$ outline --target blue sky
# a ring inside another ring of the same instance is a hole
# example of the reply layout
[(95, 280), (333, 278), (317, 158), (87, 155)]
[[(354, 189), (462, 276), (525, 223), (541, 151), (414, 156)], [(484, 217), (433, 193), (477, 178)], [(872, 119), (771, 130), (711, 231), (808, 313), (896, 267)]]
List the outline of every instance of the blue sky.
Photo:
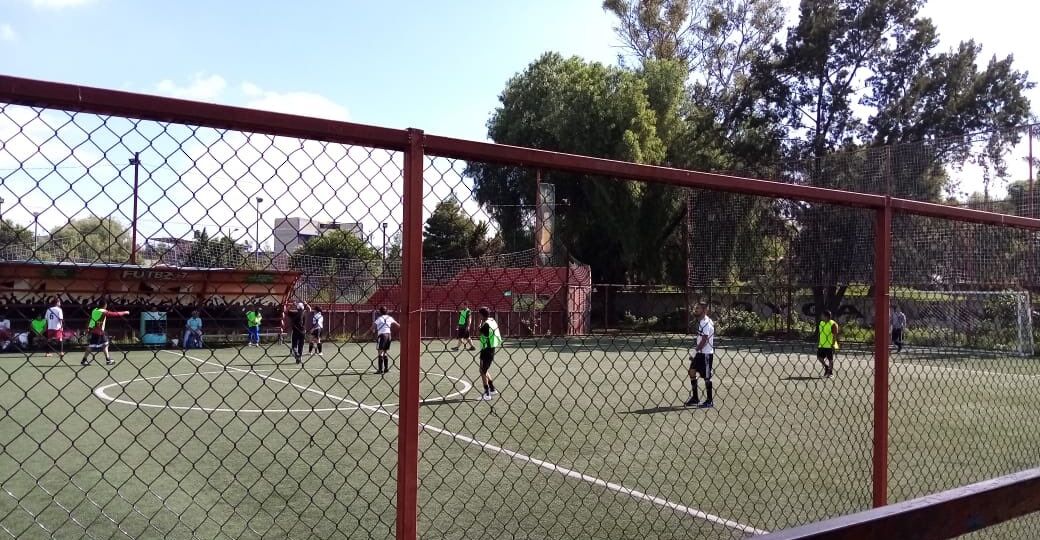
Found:
[[(615, 64), (619, 51), (611, 17), (602, 12), (600, 0), (339, 2), (62, 0), (0, 0), (0, 74), (151, 93), (401, 128), (416, 127), (440, 135), (484, 140), (487, 121), (507, 80), (547, 50)], [(383, 221), (399, 222), (398, 209), (390, 200), (397, 165), (382, 157), (351, 154), (351, 159), (367, 160), (360, 169), (343, 168), (335, 181), (319, 170), (302, 173), (277, 168), (278, 183), (261, 178), (268, 170), (240, 163), (221, 169), (217, 155), (234, 156), (234, 149), (194, 146), (186, 149), (197, 162), (161, 169), (163, 148), (142, 157), (149, 173), (141, 193), (152, 198), (141, 215), (146, 234), (188, 235), (193, 227), (254, 229), (256, 195), (284, 205), (263, 210), (266, 226), (270, 217), (304, 212), (339, 221), (356, 220), (372, 231)], [(32, 159), (43, 168), (0, 182), (0, 197), (5, 198), (4, 217), (24, 223), (34, 222), (32, 211), (44, 212), (38, 219), (47, 229), (65, 223), (107, 181), (111, 200), (95, 202), (91, 212), (110, 212), (127, 223), (124, 193), (129, 192), (125, 158), (144, 143), (128, 137), (114, 150), (84, 148), (72, 153), (56, 147)], [(1013, 17), (1022, 10), (1019, 0), (987, 0), (985, 10), (970, 0), (932, 0), (924, 13), (937, 21), (946, 47), (973, 36), (986, 45), (985, 54), (1015, 54), (1018, 66), (1040, 76), (1040, 54), (1033, 51), (1031, 17)], [(0, 157), (0, 171), (27, 164), (14, 154), (44, 145), (50, 119), (36, 119)], [(464, 163), (439, 163), (428, 208), (455, 189), (466, 200), (469, 181), (460, 177)], [(364, 204), (303, 197), (289, 191), (321, 182), (334, 197), (355, 198)], [(359, 177), (371, 180), (366, 192), (348, 196), (336, 187)], [(965, 189), (980, 190), (978, 172), (960, 172)], [(194, 190), (187, 199), (168, 196), (174, 180)], [(274, 143), (264, 159), (284, 158), (286, 144)], [(66, 170), (48, 173), (45, 166), (57, 155)], [(62, 137), (86, 137), (66, 129)], [(466, 208), (479, 217), (483, 214), (471, 203)], [(98, 185), (94, 191), (82, 187), (91, 180)], [(214, 197), (224, 206), (212, 207)]]
[(150, 2), (122, 0), (0, 0), (0, 24), (7, 24), (16, 37), (0, 43), (0, 73), (153, 93), (175, 94), (211, 101), (248, 105), (253, 100), (241, 90), (245, 82), (271, 94), (272, 109), (295, 92), (298, 112), (329, 112), (331, 103), (343, 108), (351, 121), (398, 127), (417, 127), (439, 134), (484, 139), (486, 121), (506, 80), (543, 52), (553, 50), (607, 62), (617, 61), (611, 20), (595, 2), (540, 0), (520, 2), (455, 1), (443, 2), (234, 2), (218, 1)]

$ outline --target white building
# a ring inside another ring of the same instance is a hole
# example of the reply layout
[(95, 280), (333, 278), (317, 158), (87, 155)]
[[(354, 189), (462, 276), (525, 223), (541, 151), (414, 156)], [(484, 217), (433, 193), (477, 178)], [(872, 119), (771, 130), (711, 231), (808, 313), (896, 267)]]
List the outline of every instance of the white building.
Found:
[(324, 222), (305, 218), (291, 217), (277, 218), (274, 222), (274, 255), (290, 254), (311, 239), (320, 236), (326, 231), (336, 229), (348, 232), (360, 239), (364, 239), (364, 231), (361, 223), (346, 223)]

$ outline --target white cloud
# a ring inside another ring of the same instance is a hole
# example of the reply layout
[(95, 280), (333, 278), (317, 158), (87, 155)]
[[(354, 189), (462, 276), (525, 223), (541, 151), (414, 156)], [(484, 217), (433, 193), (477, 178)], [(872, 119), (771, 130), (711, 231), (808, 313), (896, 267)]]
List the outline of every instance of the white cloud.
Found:
[(181, 86), (171, 80), (167, 79), (159, 82), (155, 88), (159, 92), (174, 97), (185, 99), (205, 101), (213, 101), (220, 97), (227, 85), (224, 78), (216, 74), (207, 76), (202, 73), (197, 73), (187, 85)]
[(65, 8), (82, 6), (92, 2), (95, 0), (32, 0), (32, 5), (37, 8), (59, 10)]
[(271, 111), (315, 117), (334, 120), (347, 120), (349, 116), (348, 109), (319, 94), (300, 91), (292, 91), (283, 93), (263, 90), (257, 86), (247, 82), (242, 85), (243, 94), (253, 99), (246, 103), (246, 107)]
[(0, 25), (0, 41), (13, 41), (17, 40), (17, 34), (11, 25), (5, 23)]

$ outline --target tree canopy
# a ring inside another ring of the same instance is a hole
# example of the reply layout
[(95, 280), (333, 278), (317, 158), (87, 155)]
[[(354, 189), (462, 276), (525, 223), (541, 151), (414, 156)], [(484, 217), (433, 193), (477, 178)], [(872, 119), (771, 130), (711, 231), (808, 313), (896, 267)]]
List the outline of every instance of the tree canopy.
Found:
[(70, 260), (82, 262), (100, 262), (122, 263), (128, 261), (131, 249), (131, 235), (125, 226), (112, 218), (89, 217), (74, 220), (51, 231), (48, 240), (40, 246), (42, 250), (50, 253), (59, 260)]
[[(423, 245), (423, 255), (426, 260), (476, 258), (496, 254), (501, 251), (502, 241), (498, 236), (490, 237), (488, 223), (481, 221), (475, 221), (463, 211), (462, 206), (456, 198), (450, 197), (439, 203), (425, 223)], [(395, 251), (399, 254), (399, 247)]]

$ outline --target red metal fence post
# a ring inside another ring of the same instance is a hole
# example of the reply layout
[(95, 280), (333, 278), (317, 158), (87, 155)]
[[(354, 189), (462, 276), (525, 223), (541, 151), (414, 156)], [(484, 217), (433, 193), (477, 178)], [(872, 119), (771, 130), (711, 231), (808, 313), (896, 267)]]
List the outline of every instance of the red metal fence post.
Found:
[(423, 170), (424, 166), (423, 131), (409, 128), (409, 147), (404, 153), (403, 225), (402, 258), (402, 318), (400, 404), (398, 412), (398, 449), (396, 538), (400, 540), (415, 540), (417, 536), (417, 507), (420, 359), (422, 271), (422, 248)]
[(873, 478), (873, 507), (879, 507), (887, 504), (888, 456), (889, 356), (889, 336), (890, 282), (891, 252), (890, 248), (892, 211), (887, 198), (885, 206), (875, 211), (874, 244), (875, 248), (874, 267), (874, 363), (873, 458), (872, 474)]

